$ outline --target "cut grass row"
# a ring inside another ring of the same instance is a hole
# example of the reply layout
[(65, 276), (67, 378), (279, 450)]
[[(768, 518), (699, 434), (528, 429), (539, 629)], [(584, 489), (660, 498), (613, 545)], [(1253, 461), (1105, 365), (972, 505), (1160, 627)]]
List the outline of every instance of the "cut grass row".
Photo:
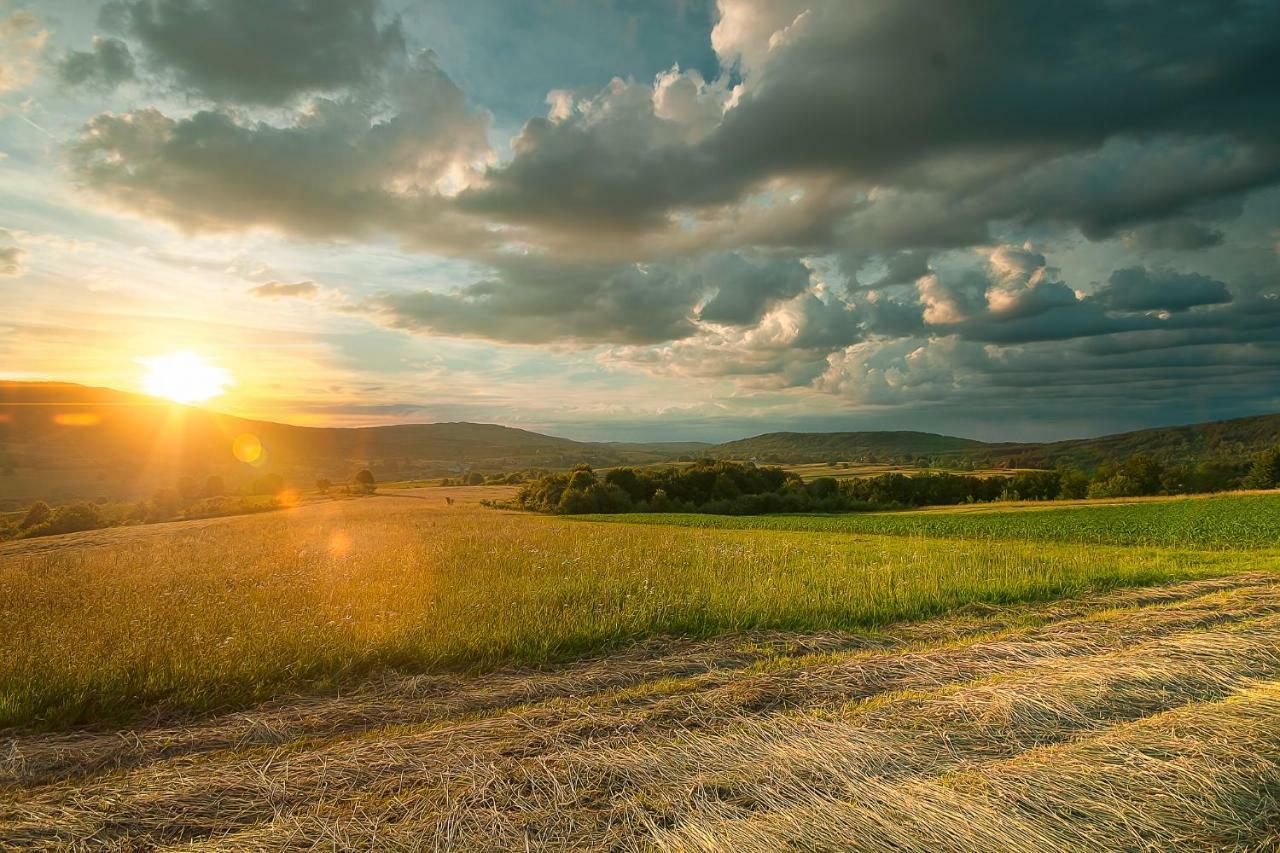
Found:
[(689, 514), (606, 515), (577, 517), (581, 520), (740, 530), (774, 530), (976, 539), (1215, 549), (1263, 549), (1280, 547), (1280, 494), (1241, 494), (1159, 501), (1017, 509), (954, 512), (936, 511), (894, 512), (830, 515), (723, 516)]
[(0, 725), (62, 726), (154, 714), (189, 714), (244, 707), (287, 691), (329, 689), (386, 669), (402, 671), (481, 670), (507, 664), (536, 665), (604, 650), (650, 635), (705, 636), (758, 629), (859, 630), (936, 615), (973, 602), (1041, 601), (1091, 590), (1235, 573), (1274, 565), (1272, 554), (972, 541), (940, 542), (916, 537), (853, 538), (839, 533), (795, 533), (766, 530), (675, 529), (656, 525), (587, 525), (556, 519), (471, 509), (440, 511), (408, 500), (322, 503), (284, 513), (235, 519), (216, 527), (53, 551), (11, 552), (1, 566)]

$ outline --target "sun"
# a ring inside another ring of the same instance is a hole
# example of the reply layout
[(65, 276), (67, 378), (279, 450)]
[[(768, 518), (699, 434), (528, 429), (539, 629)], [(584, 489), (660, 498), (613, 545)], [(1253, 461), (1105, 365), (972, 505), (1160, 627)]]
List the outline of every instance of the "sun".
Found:
[(190, 351), (181, 351), (153, 357), (145, 357), (137, 360), (147, 368), (143, 378), (143, 386), (147, 394), (186, 404), (202, 402), (223, 393), (227, 387), (235, 383), (229, 371), (211, 363), (200, 354)]

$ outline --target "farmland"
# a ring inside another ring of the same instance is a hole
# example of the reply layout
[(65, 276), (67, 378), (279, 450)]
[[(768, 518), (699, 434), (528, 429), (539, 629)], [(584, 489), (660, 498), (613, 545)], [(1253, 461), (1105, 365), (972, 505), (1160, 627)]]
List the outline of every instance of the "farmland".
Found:
[(306, 842), (333, 847), (550, 847), (766, 850), (779, 846), (962, 849), (1164, 845), (1261, 849), (1275, 842), (1280, 761), (1280, 552), (1273, 551), (1279, 495), (1031, 509), (759, 518), (647, 516), (595, 522), (480, 509), (501, 488), (412, 489), (255, 515), (96, 531), (0, 545), (5, 633), (0, 656), (0, 717), (9, 728), (0, 773), (0, 837), (15, 845), (194, 846), (209, 849), (277, 849)]
[[(1216, 549), (1280, 547), (1280, 501), (1275, 494), (1262, 493), (1115, 502), (1075, 502), (1068, 504), (975, 505), (915, 511), (817, 515), (752, 516), (740, 517), (685, 514), (647, 514), (644, 523), (716, 529), (808, 531), (898, 536), (920, 536), (988, 540), (1026, 540), (1043, 542), (1162, 546)], [(590, 516), (598, 521), (630, 521), (634, 516)]]

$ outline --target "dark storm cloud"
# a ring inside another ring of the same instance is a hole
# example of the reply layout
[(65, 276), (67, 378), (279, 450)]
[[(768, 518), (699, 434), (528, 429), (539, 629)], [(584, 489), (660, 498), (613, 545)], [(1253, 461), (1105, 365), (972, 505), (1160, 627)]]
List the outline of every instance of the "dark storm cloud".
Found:
[[(618, 267), (550, 261), (544, 258), (511, 256), (495, 261), (494, 275), (450, 293), (426, 291), (409, 294), (385, 294), (371, 307), (396, 327), (522, 343), (555, 342), (649, 344), (689, 337), (697, 331), (696, 320), (731, 326), (754, 326), (772, 305), (799, 295), (809, 286), (809, 270), (793, 259), (751, 258), (724, 253), (691, 265), (627, 265)], [(709, 300), (695, 318), (696, 303), (709, 296)]]
[(1173, 219), (1167, 221), (1150, 224), (1131, 231), (1126, 237), (1126, 242), (1133, 248), (1139, 250), (1169, 250), (1190, 251), (1214, 247), (1222, 244), (1224, 240), (1224, 232), (1218, 228), (1188, 219)]
[(1166, 270), (1150, 272), (1145, 267), (1132, 267), (1115, 271), (1104, 288), (1096, 296), (1098, 301), (1109, 308), (1122, 311), (1184, 311), (1197, 306), (1230, 302), (1233, 297), (1225, 284), (1203, 275), (1179, 273)]
[(793, 259), (782, 259), (753, 264), (738, 256), (730, 255), (717, 262), (707, 264), (703, 279), (705, 285), (714, 288), (715, 294), (699, 313), (699, 319), (705, 322), (740, 326), (755, 325), (772, 305), (781, 300), (797, 296), (808, 288), (810, 281), (809, 270)]
[(389, 60), (404, 54), (404, 41), (399, 21), (379, 22), (380, 0), (126, 0), (106, 6), (102, 17), (137, 40), (151, 68), (172, 75), (183, 90), (210, 98), (250, 104), (281, 105), (302, 94), (362, 85), (374, 79)]
[[(991, 218), (1071, 222), (1093, 237), (1109, 236), (1118, 226), (1166, 217), (1187, 206), (1280, 179), (1279, 112), (1274, 105), (1280, 85), (1280, 6), (1258, 2), (1112, 3), (1034, 4), (977, 0), (941, 4), (920, 0), (875, 2), (737, 3), (726, 9), (720, 27), (729, 30), (774, 14), (781, 29), (763, 34), (768, 46), (752, 59), (749, 39), (721, 38), (722, 61), (744, 62), (745, 91), (712, 133), (694, 143), (665, 135), (649, 104), (639, 97), (608, 98), (606, 107), (558, 123), (536, 118), (525, 127), (513, 162), (490, 172), (490, 183), (463, 198), (471, 208), (511, 221), (646, 229), (660, 226), (672, 210), (729, 203), (771, 177), (822, 172), (923, 194), (924, 206), (939, 212), (934, 228), (880, 225), (888, 242), (900, 247), (972, 243)], [(949, 234), (958, 222), (968, 230)]]
[(107, 91), (135, 78), (135, 61), (128, 47), (121, 39), (106, 37), (94, 37), (90, 51), (71, 51), (59, 62), (57, 71), (59, 79), (65, 84), (73, 86), (83, 85)]

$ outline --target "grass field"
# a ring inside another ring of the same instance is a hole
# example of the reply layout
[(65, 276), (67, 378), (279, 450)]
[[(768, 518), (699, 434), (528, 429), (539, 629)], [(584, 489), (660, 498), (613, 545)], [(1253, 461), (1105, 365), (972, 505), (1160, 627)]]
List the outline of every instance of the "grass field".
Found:
[[(0, 545), (0, 846), (242, 849), (1268, 849), (1280, 842), (1280, 555), (1264, 532), (1275, 527), (1279, 496), (974, 513), (912, 513), (820, 518), (625, 518), (626, 523), (595, 523), (484, 510), (474, 502), (497, 489), (425, 489), (260, 515), (146, 526)], [(1237, 543), (1195, 516), (1246, 525)], [(1081, 525), (1113, 544), (1080, 544)], [(909, 519), (873, 532), (855, 525)]]
[[(809, 531), (901, 536), (923, 536), (988, 540), (1027, 540), (1045, 542), (1164, 546), (1215, 549), (1280, 548), (1280, 494), (1255, 493), (1186, 498), (1093, 503), (1079, 502), (1064, 506), (1047, 503), (1036, 506), (1021, 505), (1015, 509), (994, 505), (968, 505), (917, 511), (844, 514), (840, 515), (720, 516), (685, 514), (645, 514), (643, 523), (717, 529)], [(585, 520), (624, 522), (637, 520), (635, 515), (589, 516)]]

